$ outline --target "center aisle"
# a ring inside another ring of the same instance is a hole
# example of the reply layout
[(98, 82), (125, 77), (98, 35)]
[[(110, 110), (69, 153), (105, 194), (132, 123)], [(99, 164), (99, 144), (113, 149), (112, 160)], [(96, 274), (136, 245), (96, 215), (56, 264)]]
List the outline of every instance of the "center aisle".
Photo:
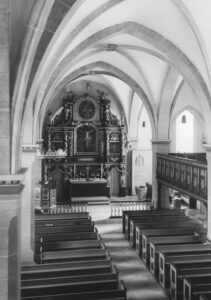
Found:
[(116, 265), (119, 272), (119, 278), (124, 280), (125, 284), (127, 288), (127, 298), (134, 300), (150, 300), (154, 299), (159, 300), (165, 300), (169, 299), (163, 290), (157, 282), (152, 274), (148, 270), (145, 265), (136, 253), (134, 249), (131, 248), (129, 242), (125, 240), (124, 236), (122, 233), (122, 219), (106, 219), (95, 221), (95, 225), (105, 244), (111, 255), (113, 263)]

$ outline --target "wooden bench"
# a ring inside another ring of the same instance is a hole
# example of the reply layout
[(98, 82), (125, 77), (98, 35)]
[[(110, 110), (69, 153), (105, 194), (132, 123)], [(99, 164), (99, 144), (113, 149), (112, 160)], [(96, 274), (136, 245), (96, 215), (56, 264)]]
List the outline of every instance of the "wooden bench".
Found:
[(204, 267), (192, 267), (179, 269), (177, 267), (177, 278), (173, 277), (175, 276), (175, 273), (171, 274), (174, 276), (171, 278), (172, 282), (175, 281), (175, 284), (172, 284), (170, 287), (170, 292), (172, 296), (172, 299), (181, 299), (183, 295), (183, 281), (184, 277), (202, 273), (207, 274), (211, 272), (211, 264), (209, 263), (208, 262), (208, 267), (202, 266)]
[[(206, 276), (210, 274), (211, 274), (211, 267), (207, 268), (203, 267), (205, 268), (198, 268), (184, 269), (180, 270), (180, 274), (178, 280), (179, 278), (181, 282), (180, 284), (180, 288), (178, 288), (177, 295), (177, 299), (183, 298), (181, 297), (184, 296), (183, 288), (184, 288), (183, 284), (184, 278), (195, 277), (200, 276)], [(200, 299), (200, 295), (201, 297), (203, 294), (203, 292), (201, 292), (197, 295), (197, 299)], [(204, 290), (204, 297), (206, 294), (209, 295), (209, 292), (205, 292)]]
[[(99, 260), (100, 261), (93, 261), (93, 264), (90, 263), (90, 266), (79, 267), (69, 268), (64, 268), (60, 267), (60, 269), (56, 269), (36, 270), (34, 273), (29, 271), (22, 271), (21, 274), (21, 279), (26, 281), (30, 281), (32, 280), (46, 278), (44, 279), (55, 277), (79, 276), (93, 274), (101, 274), (110, 273), (111, 271), (111, 265), (105, 263), (110, 260), (104, 260), (105, 264), (103, 264), (103, 261)], [(96, 264), (95, 266), (96, 262), (101, 262), (101, 264), (97, 265)]]
[(59, 214), (50, 214), (36, 215), (35, 218), (35, 223), (36, 221), (51, 220), (60, 220), (71, 219), (86, 218), (84, 219), (90, 218), (89, 214), (88, 212), (85, 212), (81, 213), (75, 213)]
[(92, 222), (90, 218), (74, 218), (72, 219), (59, 219), (45, 220), (35, 221), (35, 229), (37, 229), (41, 227), (58, 226), (63, 226), (68, 225), (66, 226), (75, 225), (88, 225)]
[(95, 240), (88, 240), (70, 241), (64, 241), (50, 242), (46, 243), (42, 242), (40, 245), (40, 247), (38, 250), (41, 252), (56, 251), (60, 250), (64, 251), (65, 250), (71, 250), (90, 249), (96, 249), (104, 247), (104, 243), (99, 239)]
[(209, 268), (211, 268), (211, 255), (209, 254), (202, 254), (198, 255), (187, 255), (170, 257), (169, 259), (170, 267), (170, 295), (173, 300), (174, 300), (178, 299), (179, 291), (183, 289), (182, 280), (184, 275), (183, 274), (181, 278), (181, 273), (183, 273), (185, 269)]
[[(52, 294), (52, 295), (56, 295), (68, 293), (81, 292), (81, 293), (95, 290), (117, 289), (118, 283), (118, 279), (117, 281), (116, 275), (106, 274), (102, 274), (102, 276), (95, 277), (95, 280), (91, 281), (79, 281), (71, 283), (67, 282), (60, 282), (52, 284), (39, 285), (35, 286), (21, 287), (21, 293), (22, 297), (31, 296), (29, 295), (40, 296), (45, 296)], [(62, 296), (61, 299), (63, 299)], [(105, 276), (108, 275), (110, 276)]]
[(81, 225), (73, 225), (55, 226), (51, 226), (39, 227), (35, 229), (35, 234), (38, 235), (48, 234), (55, 233), (63, 233), (70, 232), (68, 233), (81, 232), (90, 232), (94, 231), (94, 223), (92, 222), (91, 224)]
[(195, 299), (196, 300), (198, 299), (201, 292), (211, 293), (211, 273), (207, 274), (208, 273), (202, 273), (195, 276), (194, 275), (186, 276), (183, 281), (183, 300), (191, 300)]
[(84, 240), (93, 240), (98, 239), (98, 234), (96, 230), (94, 231), (96, 232), (86, 232), (68, 233), (58, 233), (46, 234), (41, 236), (39, 235), (35, 235), (35, 244), (36, 242), (43, 243), (60, 241), (65, 241)]
[(184, 211), (180, 210), (152, 210), (148, 211), (123, 211), (123, 216), (122, 220), (123, 232), (124, 233), (126, 238), (128, 238), (129, 232), (130, 220), (136, 216), (145, 216), (162, 215), (170, 215), (175, 216), (184, 215)]
[(58, 251), (44, 252), (40, 254), (40, 262), (41, 264), (45, 263), (58, 262), (65, 262), (78, 261), (97, 260), (101, 259), (106, 258), (108, 252), (104, 249), (85, 249), (87, 250), (83, 250), (63, 251)]
[(147, 238), (146, 245), (145, 249), (143, 246), (142, 250), (143, 256), (143, 260), (147, 265), (149, 262), (150, 268), (150, 270), (155, 276), (158, 275), (159, 269), (159, 253), (157, 250), (157, 246), (162, 245), (167, 245), (188, 244), (200, 244), (201, 242), (201, 237), (198, 235), (191, 235), (189, 236), (175, 236), (151, 237)]
[(158, 228), (152, 229), (140, 229), (139, 226), (136, 226), (136, 239), (135, 243), (136, 247), (136, 251), (139, 256), (142, 257), (142, 243), (146, 242), (145, 241), (146, 237), (153, 236), (162, 236), (181, 235), (190, 235), (195, 233), (195, 229), (193, 228), (172, 228), (156, 229)]
[(126, 299), (126, 293), (127, 291), (123, 281), (117, 282), (117, 283), (115, 287), (110, 286), (110, 288), (107, 286), (102, 286), (103, 290), (99, 290), (83, 291), (82, 290), (78, 292), (64, 292), (61, 294), (55, 294), (51, 293), (50, 295), (40, 296), (30, 296), (32, 295), (22, 297), (22, 300), (68, 300), (72, 299), (77, 300), (91, 300), (95, 299), (98, 300), (103, 299), (112, 300), (119, 300)]
[(169, 278), (170, 274), (169, 265), (169, 259), (173, 256), (196, 254), (211, 254), (211, 245), (209, 244), (185, 244), (183, 245), (170, 245), (166, 246), (166, 245), (162, 246), (158, 246), (157, 245), (156, 250), (159, 254), (159, 281), (161, 285), (165, 289), (169, 287)]
[[(196, 223), (192, 221), (186, 221), (185, 224), (185, 226), (183, 222), (169, 222), (161, 221), (161, 222), (143, 223), (139, 223), (135, 228), (135, 241), (137, 241), (138, 240), (142, 247), (142, 242), (139, 238), (141, 230), (146, 230), (146, 229), (150, 230), (159, 229), (180, 229), (185, 227), (186, 228), (191, 228), (195, 233), (195, 227), (197, 227)], [(135, 247), (136, 249), (136, 244)], [(141, 251), (143, 250), (138, 250)], [(140, 246), (139, 247), (140, 249)]]
[(130, 224), (129, 239), (131, 246), (134, 247), (135, 246), (136, 236), (136, 231), (135, 226), (138, 226), (139, 224), (146, 223), (150, 223), (150, 224), (158, 222), (183, 222), (190, 221), (190, 219), (184, 216), (152, 216), (148, 217), (140, 217), (133, 219), (130, 220)]
[(36, 244), (35, 247), (35, 255), (34, 253), (35, 260), (36, 262), (40, 262), (40, 257), (41, 253), (45, 252), (56, 251), (68, 251), (81, 250), (100, 249), (105, 249), (105, 247), (104, 243), (100, 240), (99, 239), (97, 240), (89, 240), (69, 241), (63, 241), (51, 242)]
[(31, 280), (45, 278), (59, 277), (59, 276), (63, 277), (68, 276), (73, 276), (82, 275), (107, 273), (111, 272), (111, 268), (112, 268), (110, 259), (108, 257), (108, 259), (92, 261), (79, 262), (63, 263), (36, 265), (36, 267), (33, 266), (31, 268), (23, 269), (22, 267), (21, 274), (21, 279), (24, 280)]
[(201, 292), (199, 295), (199, 300), (211, 300), (211, 293), (207, 292)]
[(78, 218), (80, 219), (73, 219), (67, 220), (69, 219), (61, 220), (50, 220), (38, 222), (35, 222), (35, 227), (36, 229), (41, 227), (58, 226), (63, 226), (68, 225), (66, 226), (75, 225), (87, 225), (91, 224), (92, 220), (90, 219), (83, 219)]
[(45, 296), (48, 300), (47, 295), (59, 295), (60, 299), (64, 299), (62, 295), (69, 294), (69, 299), (75, 299), (74, 293), (79, 293), (81, 294), (93, 291), (102, 291), (114, 289), (112, 290), (118, 290), (119, 284), (116, 273), (112, 273), (110, 274), (100, 274), (92, 276), (78, 278), (69, 282), (68, 280), (61, 281), (57, 280), (50, 280), (49, 283), (44, 280), (44, 284), (40, 284), (31, 286), (21, 286), (21, 295), (22, 299), (31, 295), (36, 296)]
[(87, 282), (102, 280), (114, 279), (118, 280), (118, 273), (115, 266), (112, 266), (109, 272), (90, 273), (86, 274), (71, 275), (65, 274), (63, 274), (62, 278), (61, 276), (57, 276), (45, 278), (34, 278), (31, 280), (22, 280), (21, 283), (21, 287), (32, 287), (47, 285), (53, 285), (61, 283), (64, 284), (68, 283)]

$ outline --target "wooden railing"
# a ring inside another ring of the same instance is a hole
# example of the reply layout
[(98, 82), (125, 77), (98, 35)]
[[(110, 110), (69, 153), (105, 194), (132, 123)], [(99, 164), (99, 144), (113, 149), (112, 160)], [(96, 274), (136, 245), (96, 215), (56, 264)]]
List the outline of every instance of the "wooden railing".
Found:
[(46, 213), (51, 214), (61, 214), (72, 213), (76, 213), (87, 212), (87, 202), (81, 202), (79, 203), (73, 203), (69, 205), (58, 205), (54, 207), (49, 207)]
[(197, 162), (201, 161), (206, 163), (207, 162), (206, 157), (206, 153), (186, 153), (188, 152), (183, 153), (177, 152), (179, 153), (169, 153), (168, 155), (184, 158), (199, 161)]
[(140, 201), (142, 202), (136, 201), (113, 201), (110, 203), (111, 209), (111, 217), (122, 217), (122, 213), (123, 211), (134, 210), (150, 210), (150, 208), (151, 202), (147, 201)]
[(165, 184), (174, 189), (185, 193), (192, 197), (196, 198), (202, 201), (207, 201), (207, 166), (206, 162), (187, 159), (182, 157), (178, 157), (171, 155), (157, 154), (157, 176), (158, 182)]

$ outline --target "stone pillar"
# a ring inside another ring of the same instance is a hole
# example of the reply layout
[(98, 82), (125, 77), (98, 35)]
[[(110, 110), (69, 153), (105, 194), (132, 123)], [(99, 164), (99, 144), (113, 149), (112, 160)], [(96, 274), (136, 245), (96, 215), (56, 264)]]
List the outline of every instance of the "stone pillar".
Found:
[(36, 148), (31, 145), (32, 147), (24, 145), (24, 149), (25, 149), (22, 153), (22, 165), (26, 170), (24, 182), (25, 187), (22, 194), (21, 205), (21, 259), (22, 263), (33, 262), (33, 248), (34, 250), (33, 240), (32, 236), (34, 236), (34, 231), (33, 233), (35, 218), (35, 207), (33, 202), (32, 191), (33, 188), (32, 183), (32, 175), (35, 171), (33, 168), (33, 163), (35, 162)]
[[(150, 141), (152, 142), (152, 204), (154, 208), (157, 208), (158, 206), (158, 192), (157, 173), (157, 153), (167, 154), (169, 153), (170, 145), (170, 141), (168, 140), (154, 140)], [(164, 200), (167, 202), (165, 203), (167, 203), (169, 199), (163, 199), (162, 204), (162, 205), (166, 206), (164, 204)]]
[(208, 199), (207, 208), (207, 216), (208, 226), (207, 237), (211, 242), (211, 145), (205, 144), (204, 147), (206, 151), (207, 165), (207, 201)]
[(10, 112), (10, 91), (9, 80), (10, 76), (9, 71), (9, 0), (0, 1), (0, 118), (1, 122), (0, 127), (0, 157), (2, 158), (1, 163), (0, 174), (9, 174), (10, 172)]
[(0, 244), (0, 300), (20, 300), (20, 237), (21, 232), (20, 227), (20, 208), (21, 204), (20, 200), (23, 187), (21, 183), (24, 175), (0, 175), (0, 237), (1, 235)]

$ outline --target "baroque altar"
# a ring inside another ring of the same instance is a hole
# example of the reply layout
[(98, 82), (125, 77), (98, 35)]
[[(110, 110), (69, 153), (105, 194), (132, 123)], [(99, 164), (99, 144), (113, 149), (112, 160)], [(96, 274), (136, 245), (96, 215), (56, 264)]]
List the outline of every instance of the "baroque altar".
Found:
[(112, 112), (110, 100), (105, 97), (104, 92), (99, 91), (99, 96), (97, 100), (88, 94), (78, 96), (71, 91), (67, 95), (63, 100), (62, 106), (53, 114), (49, 111), (47, 112), (44, 127), (43, 125), (42, 174), (42, 182), (48, 181), (50, 177), (57, 181), (57, 201), (62, 202), (69, 203), (71, 198), (70, 181), (84, 179), (89, 183), (95, 180), (106, 180), (107, 181), (105, 196), (109, 196), (111, 183), (111, 171), (115, 166), (119, 171), (119, 183), (122, 196), (126, 187), (126, 149), (127, 139), (125, 122), (123, 117), (119, 118)]

